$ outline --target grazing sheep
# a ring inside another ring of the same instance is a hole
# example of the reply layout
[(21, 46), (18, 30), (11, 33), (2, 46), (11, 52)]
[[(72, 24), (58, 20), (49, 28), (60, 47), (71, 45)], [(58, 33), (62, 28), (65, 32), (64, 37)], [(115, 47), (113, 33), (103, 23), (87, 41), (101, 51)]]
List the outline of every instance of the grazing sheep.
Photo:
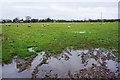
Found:
[(6, 24), (6, 26), (12, 26), (10, 24)]
[(31, 25), (28, 25), (28, 27), (31, 27)]
[(102, 23), (99, 24), (102, 25)]
[(12, 26), (10, 24), (7, 26)]
[(94, 23), (89, 23), (92, 25)]
[(43, 27), (45, 27), (45, 24), (43, 24)]
[(46, 25), (49, 26), (49, 24)]
[(72, 26), (68, 26), (68, 29), (72, 28), (70, 27)]

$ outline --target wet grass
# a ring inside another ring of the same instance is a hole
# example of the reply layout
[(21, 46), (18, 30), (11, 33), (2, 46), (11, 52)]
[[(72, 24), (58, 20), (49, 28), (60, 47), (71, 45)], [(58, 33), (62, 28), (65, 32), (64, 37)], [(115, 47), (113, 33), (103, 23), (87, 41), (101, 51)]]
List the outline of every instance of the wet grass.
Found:
[[(117, 22), (115, 23), (106, 23), (102, 25), (99, 24), (101, 23), (92, 23), (94, 24), (86, 23), (49, 23), (45, 23), (43, 24), (48, 24), (51, 26), (42, 27), (41, 25), (44, 23), (37, 24), (39, 23), (30, 24), (31, 26), (32, 27), (27, 27), (29, 24), (25, 23), (24, 25), (20, 23), (18, 28), (15, 23), (11, 24), (11, 26), (5, 26), (5, 24), (2, 24), (2, 30), (3, 38), (4, 38), (2, 42), (2, 59), (4, 63), (9, 63), (15, 54), (22, 58), (30, 56), (33, 54), (37, 54), (34, 52), (29, 52), (28, 49), (30, 47), (36, 47), (36, 46), (38, 47), (34, 49), (38, 52), (43, 51), (48, 51), (55, 54), (62, 52), (62, 50), (68, 47), (71, 48), (75, 49), (84, 48), (82, 49), (89, 48), (98, 48), (100, 47), (108, 49), (113, 48), (118, 49), (118, 24)], [(76, 31), (81, 32), (85, 31), (87, 33), (75, 33)], [(71, 26), (70, 30), (69, 28), (68, 30), (67, 26)]]

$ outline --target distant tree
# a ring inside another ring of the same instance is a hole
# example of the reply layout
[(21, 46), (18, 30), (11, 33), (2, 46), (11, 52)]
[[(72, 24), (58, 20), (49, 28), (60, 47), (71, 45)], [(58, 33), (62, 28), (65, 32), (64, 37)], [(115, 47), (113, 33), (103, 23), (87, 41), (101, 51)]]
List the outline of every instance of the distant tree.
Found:
[(25, 21), (22, 19), (21, 18), (20, 23), (23, 23)]
[(11, 20), (7, 20), (8, 23), (11, 23), (13, 21)]
[(39, 22), (46, 22), (44, 19), (40, 19)]
[(26, 16), (26, 18), (27, 19), (24, 21), (29, 23), (31, 19), (31, 17), (30, 16)]
[(2, 20), (2, 23), (6, 23), (6, 21), (4, 20)]
[(31, 19), (31, 22), (35, 23), (40, 21), (37, 19)]
[(13, 18), (13, 22), (16, 22), (15, 18), (14, 20)]
[(44, 20), (47, 22), (52, 22), (50, 18), (48, 17), (48, 18)]
[(17, 22), (16, 23), (20, 22), (20, 18), (19, 17), (15, 17), (17, 18), (13, 19), (13, 22)]

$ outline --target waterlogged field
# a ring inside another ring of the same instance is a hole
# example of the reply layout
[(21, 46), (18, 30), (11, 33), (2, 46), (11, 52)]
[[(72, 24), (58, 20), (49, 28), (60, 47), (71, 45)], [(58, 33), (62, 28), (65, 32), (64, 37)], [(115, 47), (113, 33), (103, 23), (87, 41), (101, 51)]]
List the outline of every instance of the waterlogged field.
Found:
[[(19, 56), (19, 57), (24, 59), (27, 60), (31, 57), (30, 56), (34, 54), (37, 55), (35, 52), (29, 52), (28, 48), (32, 47), (36, 47), (33, 49), (37, 52), (43, 51), (47, 51), (53, 54), (58, 54), (62, 52), (62, 50), (67, 49), (65, 48), (80, 49), (99, 48), (104, 49), (108, 49), (106, 50), (113, 49), (117, 49), (115, 50), (116, 52), (115, 54), (117, 57), (118, 53), (118, 23), (116, 22), (112, 23), (103, 23), (101, 26), (100, 23), (60, 23), (20, 23), (19, 24), (15, 23), (11, 23), (10, 22), (11, 26), (6, 26), (6, 24), (2, 24), (2, 59), (3, 63), (9, 63), (15, 55)], [(42, 24), (46, 24), (45, 25), (49, 24), (49, 26), (47, 26), (43, 27)], [(69, 28), (68, 30), (67, 26), (71, 26), (70, 30)], [(31, 27), (28, 27), (28, 25), (31, 25)], [(18, 28), (17, 26), (18, 24)], [(47, 52), (46, 54), (48, 54)]]

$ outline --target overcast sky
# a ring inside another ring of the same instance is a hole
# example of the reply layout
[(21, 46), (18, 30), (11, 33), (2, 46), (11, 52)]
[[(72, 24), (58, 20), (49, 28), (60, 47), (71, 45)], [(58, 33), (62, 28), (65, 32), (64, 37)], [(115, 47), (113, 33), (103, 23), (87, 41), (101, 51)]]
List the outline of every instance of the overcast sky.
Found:
[(53, 19), (65, 19), (69, 20), (74, 19), (92, 19), (100, 19), (101, 15), (101, 11), (103, 15), (104, 20), (105, 19), (113, 19), (118, 18), (118, 1), (120, 0), (68, 0), (50, 0), (51, 1), (46, 0), (42, 1), (43, 0), (1, 0), (0, 3), (0, 16), (4, 19), (12, 19), (16, 17), (22, 18), (25, 19), (25, 16), (31, 16), (32, 18), (36, 18), (41, 19), (49, 17)]

